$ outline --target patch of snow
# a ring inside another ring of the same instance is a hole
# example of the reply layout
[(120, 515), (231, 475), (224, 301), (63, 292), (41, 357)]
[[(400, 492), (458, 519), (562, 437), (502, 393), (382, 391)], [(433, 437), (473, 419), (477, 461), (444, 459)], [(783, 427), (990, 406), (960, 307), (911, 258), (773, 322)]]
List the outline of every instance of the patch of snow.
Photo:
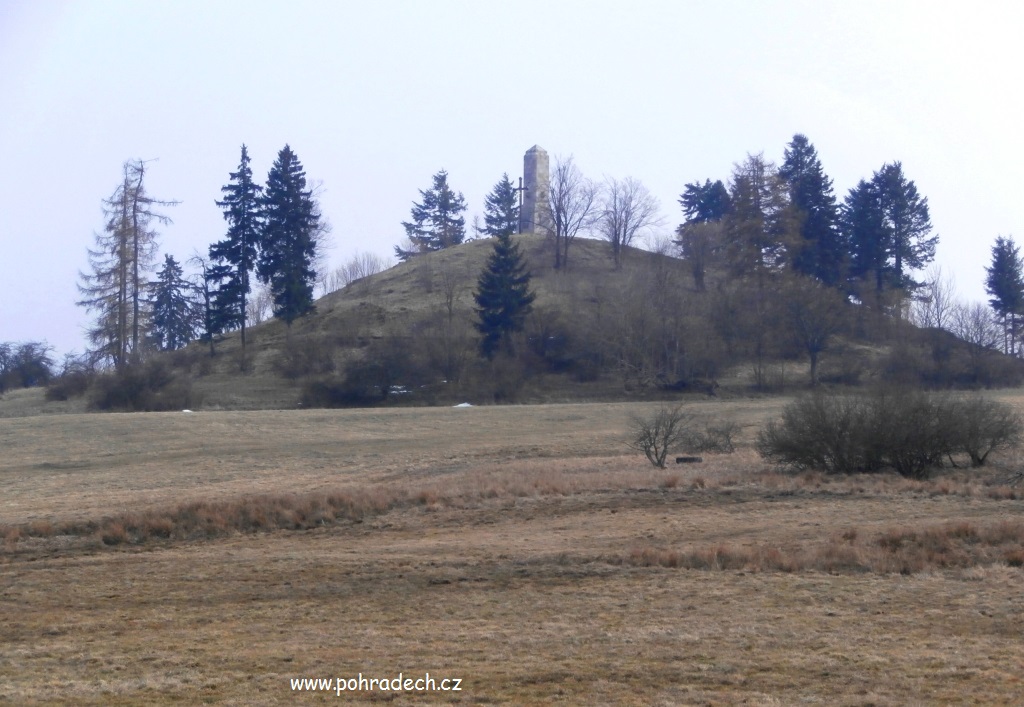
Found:
[(455, 408), (466, 408), (473, 407), (473, 405), (467, 402), (465, 402), (452, 406)]

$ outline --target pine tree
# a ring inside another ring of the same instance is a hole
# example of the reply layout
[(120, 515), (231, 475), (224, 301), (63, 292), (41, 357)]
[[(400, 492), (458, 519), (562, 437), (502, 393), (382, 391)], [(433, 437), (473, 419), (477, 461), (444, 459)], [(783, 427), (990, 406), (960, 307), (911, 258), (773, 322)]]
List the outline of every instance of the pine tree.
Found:
[(721, 220), (728, 214), (730, 207), (730, 197), (725, 185), (719, 180), (713, 183), (708, 178), (702, 186), (699, 182), (687, 183), (679, 199), (686, 221), (677, 228), (676, 233), (678, 237), (675, 242), (679, 247), (682, 255), (690, 265), (696, 288), (700, 291), (705, 291), (705, 277), (708, 267), (723, 246)]
[(712, 183), (708, 178), (702, 186), (699, 182), (685, 184), (684, 192), (680, 197), (679, 202), (682, 207), (687, 223), (706, 223), (720, 220), (728, 213), (730, 204), (730, 197), (727, 189), (720, 179)]
[(840, 284), (846, 250), (838, 227), (839, 213), (831, 179), (825, 174), (815, 148), (804, 135), (796, 134), (787, 147), (779, 174), (789, 185), (791, 201), (798, 211), (800, 222), (800, 240), (794, 249), (792, 265), (796, 271), (816, 278), (828, 286)]
[(517, 234), (519, 225), (519, 208), (517, 190), (509, 179), (507, 173), (503, 173), (502, 177), (485, 199), (484, 220), (486, 225), (479, 231), (487, 236), (493, 237)]
[(465, 218), (461, 215), (466, 209), (465, 199), (462, 194), (453, 192), (447, 183), (447, 172), (443, 170), (433, 176), (433, 187), (426, 191), (420, 190), (422, 203), (414, 203), (411, 213), (412, 221), (402, 223), (412, 247), (406, 250), (396, 245), (395, 251), (398, 258), (403, 261), (420, 254), (438, 250), (461, 244), (465, 238)]
[(916, 289), (920, 284), (911, 278), (908, 271), (924, 269), (934, 259), (938, 236), (930, 236), (931, 226), (927, 198), (919, 195), (916, 185), (904, 176), (900, 161), (885, 166), (873, 178), (878, 190), (884, 225), (891, 245), (892, 268), (896, 286), (907, 291)]
[(110, 361), (117, 370), (139, 359), (146, 337), (148, 318), (146, 293), (148, 277), (157, 249), (157, 233), (152, 227), (152, 221), (169, 225), (170, 218), (155, 211), (153, 207), (177, 205), (175, 201), (161, 201), (148, 196), (144, 188), (145, 162), (141, 160), (124, 162), (122, 182), (111, 196), (103, 201), (103, 212), (106, 223), (102, 234), (95, 234), (95, 248), (88, 251), (92, 274), (80, 273), (79, 291), (84, 297), (77, 304), (97, 314), (96, 323), (87, 333), (95, 354)]
[(1012, 238), (999, 236), (991, 249), (992, 257), (991, 265), (986, 268), (986, 291), (990, 296), (989, 304), (1003, 323), (1004, 331), (1004, 349), (1006, 353), (1015, 354), (1015, 347), (1017, 317), (1024, 309), (1024, 264), (1021, 259), (1019, 247), (1015, 244)]
[(224, 199), (215, 203), (223, 209), (223, 216), (229, 225), (225, 239), (210, 246), (209, 255), (213, 264), (209, 277), (220, 284), (212, 295), (211, 307), (218, 322), (218, 330), (241, 329), (241, 344), (244, 352), (246, 341), (246, 301), (251, 289), (250, 275), (256, 266), (262, 223), (260, 201), (262, 188), (253, 182), (247, 149), (244, 143), (241, 148), (241, 158), (238, 171), (230, 173), (231, 182), (223, 187)]
[(496, 237), (494, 249), (484, 270), (479, 277), (477, 291), (474, 296), (477, 306), (476, 310), (479, 320), (475, 325), (482, 336), (480, 347), (481, 355), (491, 360), (501, 348), (510, 354), (514, 353), (512, 335), (524, 328), (525, 319), (532, 309), (535, 294), (529, 290), (530, 275), (518, 246), (507, 233)]
[(313, 287), (315, 280), (316, 237), (320, 226), (320, 214), (311, 191), (306, 188), (306, 177), (300, 162), (287, 144), (280, 152), (269, 173), (266, 187), (260, 201), (263, 214), (263, 224), (257, 273), (261, 280), (270, 286), (274, 315), (283, 319), (289, 327), (295, 319), (313, 310)]
[(866, 281), (873, 280), (876, 298), (880, 304), (883, 290), (890, 289), (906, 292), (916, 289), (919, 285), (910, 275), (910, 271), (924, 269), (934, 258), (938, 237), (930, 235), (931, 226), (926, 198), (920, 196), (913, 182), (904, 177), (900, 163), (886, 164), (869, 181), (862, 180), (847, 194), (841, 214), (841, 221), (850, 255), (850, 274), (852, 278)]
[(193, 287), (184, 279), (182, 268), (170, 254), (166, 254), (163, 267), (157, 274), (157, 279), (153, 284), (151, 339), (156, 348), (163, 350), (177, 350), (183, 348), (195, 337), (196, 323), (196, 303), (193, 297)]

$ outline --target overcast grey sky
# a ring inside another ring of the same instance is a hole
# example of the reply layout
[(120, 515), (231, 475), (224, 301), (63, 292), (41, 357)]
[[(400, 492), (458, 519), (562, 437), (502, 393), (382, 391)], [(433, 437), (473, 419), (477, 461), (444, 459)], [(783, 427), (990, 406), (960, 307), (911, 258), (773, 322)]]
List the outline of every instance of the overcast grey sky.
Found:
[(175, 222), (161, 231), (160, 250), (182, 260), (224, 236), (224, 221), (215, 203), (246, 142), (260, 183), (283, 144), (291, 144), (311, 179), (323, 182), (322, 209), (333, 225), (332, 265), (366, 249), (384, 256), (402, 239), (412, 203), (442, 167), (468, 201), (470, 219), (503, 171), (518, 178), (525, 150), (538, 143), (553, 156), (572, 154), (588, 177), (637, 177), (660, 199), (667, 231), (682, 219), (676, 200), (687, 181), (728, 178), (733, 164), (760, 150), (777, 162), (793, 133), (804, 132), (815, 145), (839, 197), (886, 162), (898, 160), (928, 200), (939, 243), (937, 259), (968, 299), (983, 300), (984, 267), (996, 235), (1024, 236), (1019, 195), (1024, 152), (1020, 104), (1024, 11), (1020, 3), (724, 1), (603, 2), (592, 0), (301, 2), (0, 0), (0, 341), (47, 340), (61, 352), (82, 349), (87, 313), (75, 305), (77, 272), (87, 267), (86, 250), (102, 225), (101, 200), (114, 192), (125, 159), (155, 159), (146, 177), (150, 195), (183, 202), (168, 212)]

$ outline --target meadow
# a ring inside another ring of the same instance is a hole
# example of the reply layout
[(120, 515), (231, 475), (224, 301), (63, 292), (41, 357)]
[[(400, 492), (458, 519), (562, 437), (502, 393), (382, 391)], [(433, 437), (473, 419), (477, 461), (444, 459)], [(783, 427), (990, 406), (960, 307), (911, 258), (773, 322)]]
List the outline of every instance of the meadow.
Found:
[[(751, 448), (758, 426), (787, 402), (782, 398), (693, 401), (699, 413), (737, 421), (739, 449), (732, 455), (705, 455), (703, 463), (658, 470), (624, 444), (628, 417), (656, 409), (655, 403), (580, 404), (455, 408), (46, 415), (0, 419), (0, 701), (15, 704), (312, 704), (357, 702), (497, 704), (1013, 704), (1024, 694), (1024, 619), (1020, 611), (1024, 578), (1024, 489), (1013, 484), (1024, 459), (1005, 453), (984, 470), (948, 469), (923, 482), (888, 474), (833, 477), (766, 466)], [(461, 678), (460, 692), (349, 692), (292, 690), (291, 679), (420, 676)], [(1001, 395), (1020, 407), (1024, 398)]]

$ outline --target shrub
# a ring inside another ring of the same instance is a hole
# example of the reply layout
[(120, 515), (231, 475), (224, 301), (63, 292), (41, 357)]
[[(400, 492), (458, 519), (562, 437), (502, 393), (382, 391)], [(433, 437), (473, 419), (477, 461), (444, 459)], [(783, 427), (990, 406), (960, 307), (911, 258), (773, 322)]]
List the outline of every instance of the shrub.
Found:
[(956, 441), (958, 449), (969, 456), (972, 466), (979, 467), (984, 465), (990, 453), (996, 449), (1012, 447), (1020, 444), (1024, 427), (1024, 421), (1009, 405), (977, 395), (960, 400), (955, 410)]
[(663, 406), (651, 417), (633, 416), (630, 421), (630, 437), (629, 446), (638, 451), (642, 451), (651, 463), (658, 468), (665, 468), (665, 461), (669, 453), (670, 448), (679, 444), (691, 434), (690, 428), (693, 422), (693, 415), (683, 411), (681, 404), (671, 408)]
[(136, 411), (152, 411), (177, 410), (194, 406), (191, 389), (191, 380), (187, 375), (181, 374), (176, 376), (164, 360), (155, 358), (140, 364), (129, 366), (119, 371), (96, 377), (92, 387), (90, 403), (93, 407), (103, 410)]
[(865, 395), (818, 392), (793, 402), (784, 409), (781, 421), (770, 421), (758, 434), (757, 449), (767, 460), (838, 473), (874, 471), (888, 465), (906, 478), (924, 478), (946, 458), (958, 453), (966, 454), (975, 466), (982, 465), (992, 450), (1018, 444), (1022, 435), (1022, 421), (1008, 406), (979, 396), (964, 398), (922, 391), (881, 389)]

